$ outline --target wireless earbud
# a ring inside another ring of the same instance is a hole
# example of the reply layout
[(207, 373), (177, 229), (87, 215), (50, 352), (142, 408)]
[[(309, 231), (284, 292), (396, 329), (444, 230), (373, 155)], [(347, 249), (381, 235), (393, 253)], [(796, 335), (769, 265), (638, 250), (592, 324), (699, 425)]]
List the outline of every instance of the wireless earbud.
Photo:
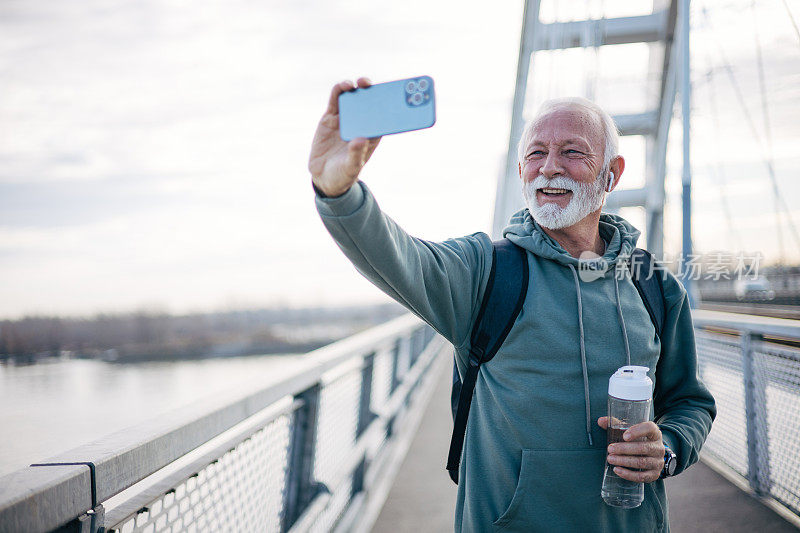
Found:
[(607, 192), (611, 192), (612, 190), (615, 177), (613, 171), (609, 172), (610, 177), (607, 184), (606, 190)]

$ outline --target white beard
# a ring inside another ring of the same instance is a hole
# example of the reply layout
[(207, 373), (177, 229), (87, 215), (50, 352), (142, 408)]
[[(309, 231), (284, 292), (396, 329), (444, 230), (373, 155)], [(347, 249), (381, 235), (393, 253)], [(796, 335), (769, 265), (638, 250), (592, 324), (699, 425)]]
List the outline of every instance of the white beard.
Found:
[[(548, 180), (541, 174), (523, 186), (523, 196), (531, 215), (538, 224), (549, 229), (559, 229), (571, 226), (583, 219), (591, 213), (602, 207), (605, 199), (604, 181), (603, 177), (608, 173), (602, 170), (596, 180), (588, 184), (579, 182), (564, 176), (558, 176)], [(572, 191), (572, 196), (567, 206), (562, 208), (553, 202), (546, 202), (540, 206), (536, 198), (536, 191), (541, 188), (558, 188)]]

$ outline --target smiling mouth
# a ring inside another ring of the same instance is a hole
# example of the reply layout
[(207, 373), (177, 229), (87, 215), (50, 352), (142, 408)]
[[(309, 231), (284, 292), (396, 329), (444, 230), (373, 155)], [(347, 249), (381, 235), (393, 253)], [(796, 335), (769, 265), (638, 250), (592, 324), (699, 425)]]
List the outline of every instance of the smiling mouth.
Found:
[(554, 188), (541, 188), (536, 190), (549, 197), (560, 197), (572, 192), (572, 191), (566, 189)]

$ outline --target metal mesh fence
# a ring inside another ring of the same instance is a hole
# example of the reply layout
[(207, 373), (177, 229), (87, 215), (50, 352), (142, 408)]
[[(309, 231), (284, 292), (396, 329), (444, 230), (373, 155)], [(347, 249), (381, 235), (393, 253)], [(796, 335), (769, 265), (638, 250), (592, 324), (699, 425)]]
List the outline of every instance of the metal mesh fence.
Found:
[(376, 353), (373, 364), (373, 376), (371, 396), (371, 410), (378, 413), (384, 406), (390, 397), (392, 380), (392, 370), (393, 346), (389, 345), (381, 347)]
[(717, 405), (717, 415), (703, 449), (730, 467), (745, 478), (748, 472), (748, 460), (744, 384), (744, 375), (741, 349), (738, 338), (702, 330), (696, 330), (696, 340), (700, 377), (714, 397)]
[(333, 491), (336, 480), (336, 475), (341, 469), (343, 462), (352, 450), (355, 442), (358, 419), (361, 379), (360, 368), (352, 370), (332, 382), (325, 385), (320, 394), (320, 407), (315, 448), (316, 452), (314, 463), (314, 478)]
[(318, 533), (331, 531), (345, 512), (348, 505), (351, 499), (352, 487), (352, 482), (349, 478), (334, 489), (332, 496), (323, 512), (318, 517), (309, 530), (312, 533)]
[(314, 479), (325, 486), (332, 496), (325, 509), (311, 527), (311, 531), (328, 531), (335, 525), (349, 503), (352, 490), (349, 477), (343, 477), (343, 467), (353, 451), (357, 433), (361, 382), (361, 370), (359, 366), (349, 371), (332, 382), (325, 385), (320, 396), (320, 409), (317, 427), (316, 446), (316, 454), (314, 460)]
[(152, 501), (138, 512), (111, 528), (111, 532), (132, 533), (227, 531), (250, 531), (273, 532), (280, 531), (282, 505), (281, 497), (285, 482), (291, 416), (287, 414), (277, 418), (197, 473)]
[(696, 336), (700, 376), (715, 398), (718, 413), (703, 450), (746, 479), (756, 493), (770, 496), (800, 516), (800, 349), (766, 342), (758, 335), (746, 333), (736, 336), (710, 332), (698, 328)]
[[(432, 355), (421, 360), (421, 354), (434, 336), (418, 326), (404, 335), (382, 341), (369, 354), (359, 354), (322, 375), (318, 384), (295, 395), (295, 406), (271, 415), (268, 422), (251, 419), (249, 428), (239, 429), (242, 435), (231, 440), (190, 463), (154, 485), (155, 489), (145, 489), (123, 505), (135, 509), (151, 490), (155, 495), (141, 509), (126, 516), (122, 508), (115, 509), (117, 523), (107, 530), (118, 533), (197, 531), (244, 531), (277, 532), (291, 530), (323, 532), (335, 529), (351, 506), (355, 494), (362, 490), (366, 472), (372, 462), (379, 465), (388, 446), (394, 420), (402, 420), (417, 389), (415, 385), (401, 393), (399, 386), (415, 364), (429, 365)], [(395, 406), (388, 415), (387, 430), (365, 433), (369, 423), (391, 406)], [(393, 400), (394, 393), (407, 395), (400, 405)]]
[(768, 459), (769, 486), (771, 495), (796, 513), (800, 514), (800, 350), (790, 349), (764, 343), (760, 343), (754, 353), (755, 363), (754, 367), (764, 390), (766, 422), (763, 426), (765, 431), (759, 436)]

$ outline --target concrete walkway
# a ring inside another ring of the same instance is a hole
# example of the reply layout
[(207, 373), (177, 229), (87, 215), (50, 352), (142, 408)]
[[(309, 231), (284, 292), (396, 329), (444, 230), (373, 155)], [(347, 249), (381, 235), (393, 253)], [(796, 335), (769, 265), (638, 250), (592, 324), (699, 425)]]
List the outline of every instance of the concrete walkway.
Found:
[[(427, 533), (453, 531), (456, 487), (449, 479), (444, 468), (452, 425), (449, 408), (450, 372), (444, 372), (435, 391), (413, 442), (373, 529), (373, 533)], [(719, 532), (733, 533), (772, 532), (798, 532), (796, 528), (758, 500), (748, 495), (704, 464), (698, 463), (679, 476), (667, 482), (667, 489), (670, 502), (670, 525), (672, 533)]]

